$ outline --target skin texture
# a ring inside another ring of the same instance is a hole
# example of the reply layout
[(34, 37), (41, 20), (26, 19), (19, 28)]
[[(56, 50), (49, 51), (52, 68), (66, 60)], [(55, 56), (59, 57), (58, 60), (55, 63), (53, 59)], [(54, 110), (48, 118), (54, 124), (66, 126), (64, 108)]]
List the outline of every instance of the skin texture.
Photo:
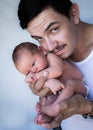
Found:
[[(44, 50), (40, 47), (36, 46), (31, 43), (27, 42), (24, 42), (15, 47), (13, 54), (13, 60), (18, 71), (25, 75), (26, 75), (25, 82), (29, 84), (34, 83), (39, 79), (40, 75), (45, 72), (47, 71), (49, 75), (47, 80), (43, 87), (47, 87), (50, 88), (50, 95), (46, 97), (47, 96), (43, 97), (40, 98), (40, 102), (37, 103), (36, 106), (37, 115), (35, 119), (35, 123), (41, 124), (47, 122), (49, 122), (54, 119), (52, 118), (55, 117), (62, 111), (57, 107), (55, 110), (55, 106), (64, 100), (71, 97), (75, 93), (79, 93), (83, 95), (84, 97), (86, 94), (86, 89), (82, 81), (83, 81), (83, 77), (79, 70), (66, 60), (62, 60), (61, 58), (56, 55), (52, 53), (48, 53), (46, 56), (45, 50)], [(33, 53), (34, 52), (36, 53)]]
[[(58, 127), (62, 120), (63, 120), (73, 115), (74, 114), (80, 114), (91, 113), (89, 112), (93, 111), (93, 105), (90, 101), (86, 101), (86, 99), (82, 96), (77, 94), (75, 95), (71, 98), (65, 101), (64, 101), (56, 106), (55, 107), (56, 109), (60, 109), (61, 110), (61, 114), (60, 114), (49, 123), (42, 124), (41, 126), (48, 128), (54, 128), (55, 126)], [(78, 102), (80, 103), (77, 103)]]
[[(50, 8), (48, 8), (44, 10), (37, 16), (31, 21), (28, 24), (27, 30), (33, 38), (34, 38), (39, 41), (41, 45), (44, 49), (48, 51), (52, 51), (56, 54), (60, 56), (61, 58), (65, 59), (69, 57), (71, 59), (78, 62), (84, 60), (90, 53), (93, 48), (93, 25), (85, 23), (81, 21), (80, 20), (79, 9), (77, 5), (78, 4), (73, 4), (73, 5), (70, 12), (70, 19), (64, 16), (59, 14), (52, 9)], [(83, 97), (80, 95), (75, 95), (69, 99), (64, 101), (61, 103), (56, 105), (55, 107), (61, 111), (60, 114), (49, 123), (40, 124), (44, 127), (49, 128), (53, 128), (59, 126), (62, 120), (74, 114), (78, 114), (91, 113), (92, 116), (93, 114), (93, 103), (87, 100)], [(42, 89), (42, 87), (47, 79), (48, 75), (47, 71), (46, 73), (43, 74), (37, 82), (30, 87), (33, 93), (40, 96), (43, 96), (48, 94), (48, 89)], [(42, 22), (41, 20), (42, 18)]]

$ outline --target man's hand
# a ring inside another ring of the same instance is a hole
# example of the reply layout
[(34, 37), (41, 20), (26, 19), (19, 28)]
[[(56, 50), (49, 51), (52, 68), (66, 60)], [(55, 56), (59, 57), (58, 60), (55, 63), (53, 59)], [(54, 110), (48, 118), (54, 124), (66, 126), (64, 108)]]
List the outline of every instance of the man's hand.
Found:
[(47, 123), (42, 124), (40, 125), (46, 128), (54, 128), (59, 126), (62, 120), (63, 120), (75, 114), (82, 114), (91, 113), (92, 111), (93, 103), (85, 99), (82, 95), (77, 94), (75, 95), (69, 99), (66, 100), (61, 102), (60, 104), (56, 104), (58, 105), (54, 108), (58, 108), (60, 112), (57, 116), (58, 117), (56, 117), (51, 121), (53, 122)]
[(29, 84), (28, 85), (36, 82), (37, 80), (35, 73), (31, 72), (29, 72), (29, 73), (25, 78), (25, 82)]
[(48, 72), (45, 72), (44, 74), (40, 76), (39, 80), (35, 83), (33, 83), (29, 84), (30, 89), (32, 90), (33, 94), (40, 96), (40, 97), (48, 95), (48, 94), (50, 91), (51, 90), (47, 87), (43, 87), (48, 77)]

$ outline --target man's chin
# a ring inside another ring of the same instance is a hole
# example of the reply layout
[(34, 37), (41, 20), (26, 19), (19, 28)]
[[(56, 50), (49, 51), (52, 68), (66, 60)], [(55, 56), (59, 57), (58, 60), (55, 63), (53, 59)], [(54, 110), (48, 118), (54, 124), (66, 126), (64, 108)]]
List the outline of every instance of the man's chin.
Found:
[(60, 55), (59, 57), (63, 59), (67, 59), (68, 57), (64, 55)]

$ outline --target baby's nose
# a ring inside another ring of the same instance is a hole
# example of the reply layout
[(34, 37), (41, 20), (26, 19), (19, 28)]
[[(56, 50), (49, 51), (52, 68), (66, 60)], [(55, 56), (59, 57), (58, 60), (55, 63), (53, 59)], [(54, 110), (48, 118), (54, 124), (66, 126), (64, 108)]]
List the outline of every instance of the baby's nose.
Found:
[(34, 73), (38, 72), (37, 71), (37, 68), (35, 66), (32, 71)]

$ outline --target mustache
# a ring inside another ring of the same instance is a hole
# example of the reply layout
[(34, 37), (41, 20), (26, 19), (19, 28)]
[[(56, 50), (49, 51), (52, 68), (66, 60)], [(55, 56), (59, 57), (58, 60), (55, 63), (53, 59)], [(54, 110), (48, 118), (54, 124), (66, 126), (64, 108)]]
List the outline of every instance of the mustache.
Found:
[(65, 49), (63, 48), (67, 45), (65, 44), (61, 45), (60, 45), (56, 47), (51, 51), (48, 52), (52, 53), (56, 53), (63, 49)]
[(58, 46), (52, 51), (56, 53), (61, 50), (67, 45), (65, 44)]

